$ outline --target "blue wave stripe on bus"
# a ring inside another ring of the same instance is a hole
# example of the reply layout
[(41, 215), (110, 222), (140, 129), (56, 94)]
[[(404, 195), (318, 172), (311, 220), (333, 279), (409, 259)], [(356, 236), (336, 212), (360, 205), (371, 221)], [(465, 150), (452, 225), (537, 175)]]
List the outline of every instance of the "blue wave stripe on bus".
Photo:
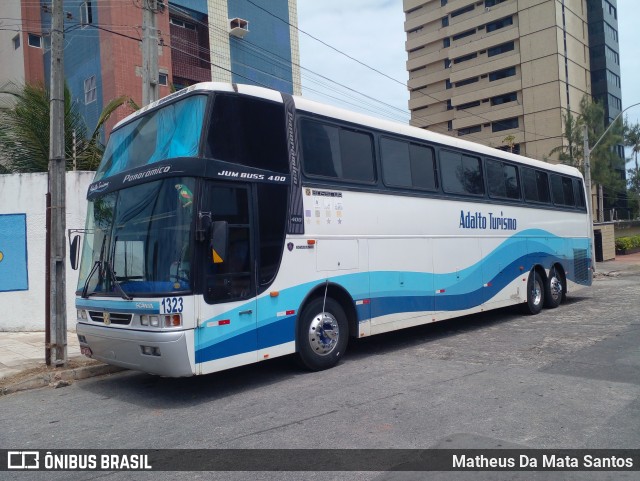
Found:
[(295, 328), (295, 316), (287, 316), (289, 317), (279, 319), (267, 326), (263, 326), (257, 329), (257, 347), (256, 344), (256, 333), (255, 329), (240, 333), (217, 343), (196, 350), (195, 357), (197, 363), (205, 362), (241, 354), (254, 351), (257, 349), (263, 349), (293, 341), (292, 333)]
[[(342, 275), (330, 278), (331, 282), (344, 286), (356, 299), (369, 298), (370, 304), (356, 307), (359, 321), (391, 314), (406, 312), (466, 310), (488, 301), (522, 273), (519, 267), (539, 263), (547, 267), (557, 262), (563, 265), (568, 279), (577, 282), (572, 267), (574, 249), (588, 249), (589, 239), (571, 239), (561, 238), (541, 229), (531, 229), (508, 238), (477, 263), (457, 272), (445, 273), (428, 273), (383, 271)], [(247, 327), (216, 338), (203, 335), (196, 348), (197, 363), (252, 351), (243, 342), (255, 345), (256, 328)], [(295, 340), (295, 315), (284, 319), (277, 318), (266, 297), (258, 299), (258, 310), (262, 318), (257, 335), (260, 349), (266, 348)], [(313, 287), (319, 285), (323, 281), (315, 281), (280, 291), (280, 298), (295, 307)], [(398, 295), (398, 278), (400, 274), (412, 289), (403, 289), (403, 295)], [(373, 287), (370, 296), (363, 292), (359, 295), (353, 293), (370, 283)], [(445, 289), (444, 294), (435, 294), (436, 289)], [(491, 287), (478, 287), (489, 283)]]

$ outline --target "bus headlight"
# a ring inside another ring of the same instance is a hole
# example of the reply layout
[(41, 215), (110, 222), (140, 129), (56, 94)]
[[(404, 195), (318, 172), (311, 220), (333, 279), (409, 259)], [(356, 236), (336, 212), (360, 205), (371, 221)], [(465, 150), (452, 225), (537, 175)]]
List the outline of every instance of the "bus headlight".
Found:
[(159, 327), (160, 325), (160, 321), (158, 316), (154, 315), (153, 315), (151, 316), (150, 317), (150, 326), (155, 327)]
[(149, 324), (149, 316), (147, 315), (141, 315), (140, 318), (140, 324), (144, 326), (148, 326)]

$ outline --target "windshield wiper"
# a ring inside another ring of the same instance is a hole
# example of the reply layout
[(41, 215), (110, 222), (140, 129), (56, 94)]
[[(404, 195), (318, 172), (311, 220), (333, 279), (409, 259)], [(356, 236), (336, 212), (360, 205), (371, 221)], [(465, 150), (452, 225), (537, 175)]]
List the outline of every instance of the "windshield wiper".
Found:
[(126, 300), (132, 300), (132, 297), (127, 294), (122, 288), (114, 273), (114, 272), (109, 262), (104, 262), (105, 268), (107, 270), (110, 277), (114, 285), (122, 298)]
[[(122, 288), (114, 273), (110, 263), (104, 260), (104, 254), (107, 236), (105, 235), (102, 242), (99, 260), (96, 260), (85, 282), (81, 296), (83, 298), (88, 298), (88, 289), (90, 280), (97, 270), (102, 272), (107, 271), (107, 274), (121, 297), (126, 300), (132, 300), (132, 297), (127, 294)], [(104, 274), (100, 277), (104, 279)]]
[(102, 243), (100, 251), (100, 255), (99, 259), (95, 261), (93, 266), (84, 284), (81, 296), (83, 298), (88, 298), (88, 291), (89, 283), (92, 277), (97, 270), (102, 266), (106, 240), (107, 235), (103, 235)]

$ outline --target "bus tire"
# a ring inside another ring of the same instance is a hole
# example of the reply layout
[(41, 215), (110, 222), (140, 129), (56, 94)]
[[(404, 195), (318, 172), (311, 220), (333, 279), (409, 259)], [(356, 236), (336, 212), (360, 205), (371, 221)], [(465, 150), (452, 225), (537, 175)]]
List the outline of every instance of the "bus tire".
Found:
[(332, 298), (315, 298), (305, 306), (299, 319), (297, 334), (297, 352), (298, 360), (303, 367), (312, 371), (324, 370), (335, 366), (343, 356), (348, 343), (349, 329), (346, 315), (340, 304)]
[(544, 284), (539, 273), (535, 271), (532, 271), (529, 276), (527, 287), (527, 300), (523, 307), (526, 314), (536, 315), (541, 311), (544, 304)]
[(555, 266), (550, 269), (548, 278), (545, 284), (544, 305), (548, 308), (557, 308), (563, 300), (564, 294), (564, 280), (562, 275)]

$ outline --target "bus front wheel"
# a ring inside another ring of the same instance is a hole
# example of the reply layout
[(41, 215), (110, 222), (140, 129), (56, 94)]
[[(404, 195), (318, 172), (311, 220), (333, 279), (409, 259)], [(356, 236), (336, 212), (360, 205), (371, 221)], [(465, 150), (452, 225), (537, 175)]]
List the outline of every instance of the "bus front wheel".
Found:
[(324, 370), (335, 366), (344, 354), (347, 346), (349, 332), (347, 318), (343, 309), (338, 302), (331, 298), (315, 298), (303, 309), (298, 327), (297, 338), (297, 351), (298, 359), (305, 368), (314, 371)]
[(530, 273), (527, 285), (527, 301), (523, 306), (526, 313), (534, 315), (538, 314), (541, 311), (544, 304), (544, 284), (539, 273), (535, 271)]

